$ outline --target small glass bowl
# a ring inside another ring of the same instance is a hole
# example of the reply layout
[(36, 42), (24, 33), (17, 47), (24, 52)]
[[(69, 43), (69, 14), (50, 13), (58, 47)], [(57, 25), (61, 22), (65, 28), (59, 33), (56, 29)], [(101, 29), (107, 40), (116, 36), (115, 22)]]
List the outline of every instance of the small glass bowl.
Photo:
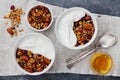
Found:
[(101, 75), (106, 75), (111, 72), (111, 71), (113, 67), (113, 59), (112, 58), (108, 53), (104, 52), (95, 52), (90, 59), (90, 64), (91, 68), (96, 74)]

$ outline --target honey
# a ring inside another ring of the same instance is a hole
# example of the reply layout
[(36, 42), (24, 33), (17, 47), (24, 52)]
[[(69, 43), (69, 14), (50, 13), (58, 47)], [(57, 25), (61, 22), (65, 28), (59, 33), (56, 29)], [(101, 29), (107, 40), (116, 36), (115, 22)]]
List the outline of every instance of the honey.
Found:
[(98, 52), (94, 54), (91, 59), (90, 62), (92, 70), (99, 74), (103, 75), (107, 73), (111, 70), (113, 63), (111, 56), (106, 53), (100, 52)]

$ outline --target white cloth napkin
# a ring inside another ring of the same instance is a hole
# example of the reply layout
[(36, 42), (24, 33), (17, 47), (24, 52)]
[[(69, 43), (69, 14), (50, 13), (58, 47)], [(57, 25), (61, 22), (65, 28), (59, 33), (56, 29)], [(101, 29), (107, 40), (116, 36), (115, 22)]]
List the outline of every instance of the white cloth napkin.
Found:
[[(54, 64), (50, 70), (49, 69), (48, 73), (73, 73), (90, 74), (96, 74), (90, 69), (89, 60), (90, 56), (85, 59), (73, 68), (74, 69), (68, 70), (66, 67), (65, 59), (70, 56), (75, 54), (80, 53), (80, 50), (71, 50), (65, 47), (59, 43), (55, 35), (54, 28), (55, 27), (54, 25), (57, 17), (65, 8), (49, 5), (44, 3), (33, 0), (22, 0), (24, 1), (18, 0), (1, 0), (0, 5), (0, 41), (0, 74), (1, 76), (12, 75), (19, 75), (26, 74), (19, 70), (14, 61), (14, 53), (12, 52), (16, 41), (23, 35), (28, 33), (35, 32), (30, 29), (29, 29), (27, 24), (26, 23), (26, 19), (24, 15), (22, 18), (22, 23), (19, 27), (20, 29), (24, 29), (24, 32), (19, 33), (17, 37), (15, 37), (11, 38), (8, 34), (6, 30), (6, 28), (10, 26), (11, 25), (6, 25), (3, 23), (7, 21), (4, 18), (3, 20), (3, 16), (9, 12), (9, 9), (11, 5), (15, 5), (16, 8), (22, 7), (25, 12), (33, 5), (38, 4), (42, 4), (46, 5), (50, 8), (51, 8), (54, 14), (54, 22), (52, 26), (46, 31), (42, 32), (41, 33), (47, 36), (53, 43), (55, 47), (56, 53), (56, 58)], [(115, 76), (119, 76), (120, 74), (120, 54), (120, 48), (119, 50), (120, 44), (120, 31), (119, 33), (120, 27), (120, 18), (118, 17), (103, 15), (99, 15), (100, 16), (99, 18), (97, 13), (93, 15), (96, 16), (96, 20), (97, 18), (99, 32), (98, 33), (98, 37), (105, 32), (108, 33), (112, 33), (117, 36), (118, 40), (117, 44), (114, 46), (106, 50), (101, 50), (108, 52), (112, 57), (114, 61), (114, 65), (113, 69), (110, 74), (111, 75)]]

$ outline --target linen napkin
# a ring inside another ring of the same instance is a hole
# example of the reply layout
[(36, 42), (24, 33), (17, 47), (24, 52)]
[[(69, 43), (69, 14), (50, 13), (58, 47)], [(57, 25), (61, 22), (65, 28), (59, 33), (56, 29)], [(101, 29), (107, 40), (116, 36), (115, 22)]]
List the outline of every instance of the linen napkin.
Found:
[[(18, 36), (16, 37), (11, 38), (8, 34), (6, 30), (6, 28), (10, 26), (11, 25), (7, 25), (3, 24), (8, 20), (3, 19), (3, 16), (9, 12), (10, 11), (9, 9), (11, 5), (15, 5), (15, 7), (20, 8), (22, 7), (25, 12), (27, 12), (31, 6), (38, 4), (42, 4), (47, 6), (51, 9), (52, 9), (54, 16), (54, 21), (52, 25), (47, 31), (41, 32), (39, 32), (47, 36), (53, 43), (55, 48), (56, 54), (56, 58), (54, 63), (52, 67), (47, 73), (72, 73), (89, 74), (95, 74), (91, 69), (89, 64), (89, 60), (90, 56), (85, 59), (82, 61), (80, 63), (70, 70), (66, 68), (66, 66), (65, 59), (70, 56), (73, 55), (77, 54), (81, 52), (80, 50), (71, 50), (65, 47), (59, 43), (57, 39), (54, 31), (55, 23), (56, 20), (60, 13), (61, 13), (66, 9), (61, 7), (51, 5), (33, 0), (22, 0), (24, 1), (16, 0), (2, 0), (0, 4), (0, 11), (1, 9), (0, 16), (0, 75), (5, 75), (3, 76), (10, 75), (22, 75), (26, 74), (19, 70), (15, 63), (14, 58), (13, 48), (17, 40), (25, 34), (30, 33), (36, 33), (28, 27), (26, 20), (26, 15), (24, 16), (22, 16), (22, 21), (20, 26), (19, 27), (20, 29), (24, 29), (24, 32), (18, 33)], [(113, 69), (109, 75), (118, 76), (120, 75), (120, 67), (119, 69), (120, 63), (120, 57), (119, 59), (120, 53), (119, 55), (120, 50), (119, 49), (120, 45), (119, 38), (120, 40), (119, 32), (120, 18), (118, 17), (103, 15), (98, 14), (94, 14), (95, 18), (96, 17), (98, 25), (98, 34), (97, 38), (105, 32), (108, 33), (112, 33), (117, 36), (118, 40), (117, 44), (114, 46), (108, 49), (104, 49), (101, 51), (105, 51), (112, 56), (114, 62), (114, 66)]]

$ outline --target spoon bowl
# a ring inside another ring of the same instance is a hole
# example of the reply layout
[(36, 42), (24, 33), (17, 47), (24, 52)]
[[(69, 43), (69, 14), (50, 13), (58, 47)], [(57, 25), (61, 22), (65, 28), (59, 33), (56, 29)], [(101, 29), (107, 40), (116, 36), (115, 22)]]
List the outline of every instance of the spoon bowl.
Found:
[(115, 37), (113, 34), (107, 34), (103, 36), (102, 36), (99, 42), (100, 47), (104, 48), (108, 48), (114, 45), (117, 41), (116, 35)]

